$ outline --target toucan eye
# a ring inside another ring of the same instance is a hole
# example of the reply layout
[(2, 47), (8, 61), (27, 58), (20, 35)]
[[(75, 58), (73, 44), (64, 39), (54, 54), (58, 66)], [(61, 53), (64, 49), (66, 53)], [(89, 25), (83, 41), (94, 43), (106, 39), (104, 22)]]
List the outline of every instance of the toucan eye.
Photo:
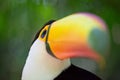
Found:
[(42, 33), (41, 36), (41, 38), (44, 38), (47, 32), (46, 28)]

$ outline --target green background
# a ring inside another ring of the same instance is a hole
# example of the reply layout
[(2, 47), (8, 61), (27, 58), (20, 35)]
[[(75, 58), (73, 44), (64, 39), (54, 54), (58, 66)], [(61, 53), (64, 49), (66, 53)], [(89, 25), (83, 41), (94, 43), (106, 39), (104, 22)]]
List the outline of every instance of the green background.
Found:
[[(120, 80), (120, 62), (119, 64), (120, 58), (120, 5), (120, 0), (0, 0), (0, 80), (20, 80), (22, 69), (25, 62), (26, 57), (27, 57), (30, 46), (36, 32), (48, 21), (52, 19), (56, 20), (71, 14), (79, 12), (88, 12), (93, 13), (103, 18), (108, 26), (110, 35), (111, 48), (110, 51), (109, 56), (107, 59), (107, 64), (105, 70), (100, 73), (100, 76), (104, 78), (104, 80)], [(84, 61), (84, 64), (88, 63), (90, 61)], [(78, 60), (73, 61), (77, 61), (78, 63)]]

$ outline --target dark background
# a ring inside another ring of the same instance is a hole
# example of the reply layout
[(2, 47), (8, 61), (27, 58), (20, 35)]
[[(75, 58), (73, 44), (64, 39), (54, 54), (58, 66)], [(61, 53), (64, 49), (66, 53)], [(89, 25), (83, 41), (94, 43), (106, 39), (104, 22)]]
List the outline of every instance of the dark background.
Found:
[[(111, 49), (110, 50), (109, 57), (105, 60), (107, 60), (107, 64), (105, 70), (100, 73), (100, 76), (104, 78), (104, 80), (120, 80), (120, 62), (119, 64), (120, 58), (120, 0), (0, 0), (0, 80), (20, 80), (22, 69), (25, 62), (25, 60), (28, 54), (29, 49), (31, 45), (31, 43), (36, 32), (48, 21), (52, 19), (56, 20), (71, 14), (78, 12), (88, 12), (93, 13), (99, 16), (103, 19), (104, 19), (109, 28), (110, 34)], [(84, 61), (80, 64), (88, 64), (88, 65), (85, 65), (87, 69), (90, 68), (88, 62), (90, 61)], [(72, 61), (78, 63), (79, 60), (76, 60)], [(90, 71), (92, 71), (97, 74), (98, 72), (93, 70)], [(91, 64), (95, 64), (90, 62), (90, 65), (92, 66)], [(82, 65), (83, 69), (85, 67)], [(93, 65), (92, 69), (95, 67)]]

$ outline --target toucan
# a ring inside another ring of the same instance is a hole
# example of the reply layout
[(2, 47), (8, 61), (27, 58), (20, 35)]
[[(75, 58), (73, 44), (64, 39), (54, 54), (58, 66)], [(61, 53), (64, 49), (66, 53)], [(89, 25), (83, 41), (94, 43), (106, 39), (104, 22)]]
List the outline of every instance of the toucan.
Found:
[(101, 18), (93, 14), (89, 13), (77, 13), (73, 14), (58, 20), (52, 20), (48, 22), (39, 30), (34, 39), (24, 66), (22, 74), (22, 80), (101, 80), (101, 78), (91, 72), (76, 66), (75, 65), (71, 63), (70, 59), (73, 58), (84, 58), (95, 61), (97, 63), (102, 67), (105, 65), (105, 56), (104, 56), (108, 51), (109, 43), (109, 39), (108, 30), (105, 23), (104, 22)]

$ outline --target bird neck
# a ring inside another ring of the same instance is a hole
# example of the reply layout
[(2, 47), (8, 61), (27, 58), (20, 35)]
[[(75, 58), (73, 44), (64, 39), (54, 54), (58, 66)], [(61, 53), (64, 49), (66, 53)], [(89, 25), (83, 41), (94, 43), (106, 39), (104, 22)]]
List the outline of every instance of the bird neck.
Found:
[(70, 66), (70, 60), (68, 59), (64, 60), (60, 60), (55, 58), (48, 54), (45, 47), (45, 43), (37, 39), (33, 44), (31, 48), (25, 64), (22, 75), (22, 80), (52, 80), (56, 77), (64, 70)]

